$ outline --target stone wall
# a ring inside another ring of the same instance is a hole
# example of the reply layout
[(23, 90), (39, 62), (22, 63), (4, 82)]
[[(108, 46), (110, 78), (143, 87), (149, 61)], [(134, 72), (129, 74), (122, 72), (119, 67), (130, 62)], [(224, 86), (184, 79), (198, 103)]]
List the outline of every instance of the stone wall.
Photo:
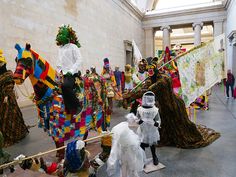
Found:
[[(31, 43), (32, 48), (38, 52), (43, 57), (51, 63), (55, 67), (57, 59), (57, 53), (58, 47), (55, 43), (55, 37), (59, 26), (63, 24), (70, 24), (78, 34), (81, 45), (81, 51), (83, 58), (83, 71), (93, 65), (97, 67), (98, 72), (101, 72), (104, 57), (108, 57), (113, 68), (116, 64), (123, 69), (125, 64), (124, 40), (130, 40), (134, 39), (143, 54), (144, 48), (144, 32), (141, 25), (141, 20), (128, 9), (121, 0), (52, 0), (48, 1), (42, 0), (2, 0), (0, 8), (0, 38), (1, 36), (0, 47), (3, 49), (8, 62), (8, 68), (14, 71), (15, 67), (14, 59), (16, 55), (16, 50), (13, 48), (16, 42), (23, 45), (27, 42)], [(20, 86), (17, 90), (19, 96), (18, 100), (21, 106), (29, 104), (29, 100), (25, 97), (32, 93), (32, 88), (28, 80), (26, 81), (24, 86)]]
[[(226, 31), (226, 38), (232, 31), (236, 30), (236, 24), (235, 20), (236, 12), (236, 2), (235, 0), (231, 0), (231, 2), (227, 10), (227, 14)], [(228, 68), (233, 70), (234, 75), (236, 76), (236, 58), (236, 46), (234, 46), (230, 44), (228, 39), (226, 39), (227, 43), (227, 56)], [(235, 52), (235, 55), (232, 54), (234, 54)]]

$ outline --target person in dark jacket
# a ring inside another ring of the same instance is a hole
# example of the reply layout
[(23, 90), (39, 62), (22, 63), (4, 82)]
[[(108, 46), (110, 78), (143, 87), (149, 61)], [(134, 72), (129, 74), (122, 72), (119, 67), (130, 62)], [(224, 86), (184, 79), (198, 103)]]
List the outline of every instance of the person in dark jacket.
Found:
[(229, 98), (229, 87), (231, 90), (231, 95), (233, 98), (234, 93), (233, 95), (234, 90), (234, 86), (235, 80), (233, 73), (232, 75), (230, 68), (227, 72), (227, 78), (225, 83), (226, 87), (226, 90), (227, 98)]

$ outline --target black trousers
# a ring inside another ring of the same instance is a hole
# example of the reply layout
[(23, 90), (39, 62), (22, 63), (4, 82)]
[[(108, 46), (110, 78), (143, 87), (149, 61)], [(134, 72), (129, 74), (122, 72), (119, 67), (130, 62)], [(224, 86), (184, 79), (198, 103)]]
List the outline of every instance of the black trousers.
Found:
[(226, 93), (228, 98), (229, 96), (229, 88), (231, 88), (231, 93), (233, 98), (234, 92), (234, 84), (231, 84), (226, 82)]
[(79, 101), (76, 96), (75, 92), (73, 91), (75, 82), (75, 80), (73, 76), (68, 76), (64, 75), (64, 81), (62, 85), (62, 93), (63, 97), (66, 110), (69, 113), (76, 113), (76, 112), (80, 105)]

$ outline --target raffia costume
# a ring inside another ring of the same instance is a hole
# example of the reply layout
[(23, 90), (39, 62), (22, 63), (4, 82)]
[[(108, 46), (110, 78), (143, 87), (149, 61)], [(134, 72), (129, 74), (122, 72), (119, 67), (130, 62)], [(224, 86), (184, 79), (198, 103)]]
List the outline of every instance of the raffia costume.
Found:
[(17, 103), (13, 88), (14, 88), (13, 74), (12, 71), (8, 71), (6, 68), (6, 62), (2, 55), (1, 56), (2, 52), (0, 50), (0, 63), (4, 63), (4, 65), (0, 66), (0, 119), (0, 130), (2, 133), (5, 141), (4, 142), (4, 146), (8, 146), (13, 144), (24, 138), (28, 133), (28, 131), (27, 127), (24, 122), (21, 111)]

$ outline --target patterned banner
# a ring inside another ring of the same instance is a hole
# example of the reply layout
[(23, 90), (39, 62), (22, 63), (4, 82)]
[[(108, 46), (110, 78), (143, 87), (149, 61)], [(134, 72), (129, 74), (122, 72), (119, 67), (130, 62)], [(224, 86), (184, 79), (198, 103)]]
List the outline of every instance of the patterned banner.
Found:
[(195, 48), (177, 58), (177, 64), (180, 77), (182, 92), (182, 97), (187, 107), (193, 102), (194, 102), (196, 98), (202, 95), (205, 91), (209, 89), (224, 78), (225, 78), (225, 36), (223, 33), (222, 35), (215, 37), (214, 40)]

